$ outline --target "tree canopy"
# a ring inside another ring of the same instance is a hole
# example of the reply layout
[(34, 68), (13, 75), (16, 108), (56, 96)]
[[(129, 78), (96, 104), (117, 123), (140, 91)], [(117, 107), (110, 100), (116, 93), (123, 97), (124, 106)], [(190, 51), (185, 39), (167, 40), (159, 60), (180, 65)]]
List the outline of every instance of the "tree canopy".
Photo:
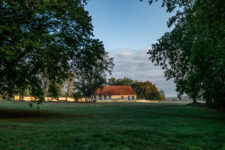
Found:
[[(167, 11), (170, 12), (174, 11), (177, 7), (181, 7), (181, 10), (177, 11), (176, 15), (169, 19), (168, 23), (168, 27), (174, 26), (173, 30), (164, 34), (158, 41), (157, 43), (152, 45), (152, 49), (148, 53), (150, 56), (150, 60), (156, 64), (161, 66), (165, 71), (165, 77), (168, 79), (174, 79), (179, 95), (181, 95), (185, 93), (195, 100), (199, 97), (203, 97), (209, 105), (216, 107), (221, 107), (225, 108), (225, 20), (225, 3), (221, 0), (214, 1), (210, 0), (163, 0), (162, 5), (167, 7)], [(151, 4), (154, 0), (150, 0)]]
[(91, 44), (87, 47), (79, 54), (78, 55), (78, 60), (79, 58), (78, 65), (79, 66), (75, 71), (76, 76), (77, 74), (76, 88), (77, 92), (81, 93), (83, 97), (88, 98), (91, 100), (93, 95), (97, 89), (98, 88), (102, 86), (107, 83), (106, 79), (107, 73), (110, 75), (114, 66), (113, 60), (104, 49), (103, 44), (97, 40), (92, 40)]
[[(91, 18), (88, 13), (84, 8), (86, 0), (69, 0), (65, 1), (53, 0), (26, 0), (22, 1), (18, 0), (4, 0), (0, 2), (0, 21), (1, 19), (0, 29), (0, 94), (12, 96), (14, 94), (19, 92), (22, 93), (27, 89), (29, 89), (31, 95), (43, 100), (44, 88), (57, 97), (57, 91), (58, 87), (68, 77), (71, 72), (75, 74), (76, 77), (80, 76), (77, 70), (92, 68), (93, 61), (85, 57), (90, 58), (90, 54), (101, 61), (105, 52), (101, 41), (93, 38), (93, 27), (91, 22)], [(93, 50), (90, 50), (90, 44), (92, 47), (101, 45), (102, 50), (98, 52), (97, 48)], [(86, 64), (81, 63), (85, 58)]]
[(109, 80), (108, 78), (108, 84), (111, 85), (123, 85), (130, 86), (134, 89), (137, 94), (137, 98), (139, 99), (154, 100), (165, 100), (165, 94), (163, 90), (160, 91), (162, 92), (159, 92), (157, 87), (149, 81), (142, 82), (138, 81), (135, 80), (135, 81), (131, 79), (126, 77), (117, 79), (113, 77), (112, 76)]

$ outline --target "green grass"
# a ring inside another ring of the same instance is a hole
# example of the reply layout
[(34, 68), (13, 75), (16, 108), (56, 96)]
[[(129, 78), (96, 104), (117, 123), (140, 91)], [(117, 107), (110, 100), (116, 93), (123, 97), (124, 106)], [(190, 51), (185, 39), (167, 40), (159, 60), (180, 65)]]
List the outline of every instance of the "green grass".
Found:
[(194, 150), (221, 149), (225, 150), (225, 114), (221, 112), (201, 106), (195, 106), (180, 104), (174, 104), (166, 103), (160, 104), (128, 103), (107, 103), (85, 104), (51, 103), (44, 103), (39, 111), (34, 107), (29, 109), (28, 103), (22, 102), (16, 102), (0, 101), (0, 150), (11, 149), (39, 149), (43, 150), (72, 149), (122, 149), (126, 150), (133, 149), (139, 149), (144, 150), (149, 149), (164, 150), (189, 149)]

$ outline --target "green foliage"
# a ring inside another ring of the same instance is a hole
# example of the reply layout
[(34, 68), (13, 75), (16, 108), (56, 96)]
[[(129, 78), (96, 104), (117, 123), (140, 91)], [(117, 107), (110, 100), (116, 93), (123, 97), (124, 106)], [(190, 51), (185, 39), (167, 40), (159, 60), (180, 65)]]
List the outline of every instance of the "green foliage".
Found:
[[(27, 0), (23, 1), (17, 0), (4, 0), (0, 2), (0, 18), (1, 22), (0, 27), (0, 94), (11, 96), (18, 93), (23, 94), (25, 90), (29, 89), (30, 95), (42, 99), (47, 95), (58, 97), (60, 94), (59, 86), (69, 77), (69, 72), (75, 75), (76, 78), (79, 78), (83, 72), (86, 72), (95, 66), (100, 66), (103, 61), (103, 55), (106, 55), (102, 42), (98, 40), (93, 40), (93, 27), (91, 23), (91, 18), (88, 13), (84, 8), (85, 0), (69, 0), (65, 1), (51, 0)], [(101, 74), (109, 68), (104, 68)]]
[(48, 96), (51, 97), (58, 99), (59, 98), (59, 94), (61, 93), (59, 93), (60, 89), (59, 91), (59, 85), (57, 84), (52, 83), (54, 84), (50, 84), (48, 90)]
[[(108, 78), (108, 84), (111, 85), (127, 85), (132, 86), (132, 87), (135, 91), (137, 94), (137, 98), (139, 99), (156, 100), (161, 100), (162, 96), (161, 98), (160, 92), (159, 92), (157, 87), (149, 81), (142, 82), (136, 81), (133, 80), (126, 77), (117, 79), (113, 77), (112, 76), (109, 80)], [(164, 96), (165, 98), (165, 95)]]
[(133, 80), (126, 77), (117, 79), (113, 77), (112, 76), (109, 80), (108, 78), (108, 84), (111, 85), (132, 85), (134, 81)]
[(78, 92), (77, 92), (73, 94), (73, 97), (77, 102), (80, 98), (84, 98), (83, 97), (82, 93)]
[(84, 10), (84, 6), (80, 0), (72, 0), (59, 2), (56, 0), (49, 1), (43, 0), (35, 0), (17, 1), (5, 0), (0, 2), (0, 18), (1, 22), (0, 31), (0, 64), (0, 74), (1, 78), (0, 83), (0, 88), (1, 94), (6, 93), (10, 95), (14, 94), (16, 90), (29, 85), (33, 94), (44, 94), (36, 90), (41, 89), (40, 83), (41, 81), (40, 76), (43, 72), (51, 83), (58, 83), (65, 78), (65, 71), (70, 68), (70, 61), (75, 62), (74, 55), (79, 51), (81, 46), (83, 46), (83, 42), (92, 35), (92, 30), (91, 19), (88, 15), (88, 12)]
[(166, 100), (165, 92), (162, 90), (159, 91), (160, 95), (160, 100)]
[(2, 139), (0, 141), (0, 149), (4, 150), (11, 149), (30, 149), (35, 150), (46, 149), (50, 150), (63, 149), (76, 149), (80, 150), (87, 149), (97, 149), (103, 150), (112, 149), (116, 150), (120, 149), (151, 150), (192, 150), (197, 149), (212, 150), (225, 149), (225, 144), (225, 129), (225, 114), (202, 106), (195, 106), (178, 104), (162, 103), (158, 104), (148, 103), (98, 103), (94, 104), (54, 103), (46, 103), (41, 107), (41, 111), (36, 109), (31, 109), (27, 107), (28, 103), (23, 102), (19, 102), (0, 101), (0, 134)]
[(44, 99), (43, 95), (44, 95), (40, 82), (34, 82), (31, 86), (31, 93), (30, 94), (35, 97), (36, 102), (39, 98), (40, 101), (44, 101)]
[(170, 12), (174, 10), (178, 6), (182, 6), (183, 12), (177, 11), (177, 14), (168, 21), (168, 26), (175, 26), (173, 30), (164, 34), (158, 41), (158, 43), (152, 45), (152, 50), (149, 50), (150, 58), (156, 65), (160, 65), (165, 71), (165, 77), (168, 79), (174, 79), (179, 95), (186, 93), (196, 102), (196, 98), (202, 97), (207, 100), (207, 104), (211, 106), (225, 108), (225, 31), (225, 24), (224, 20), (225, 4), (222, 0), (215, 1), (209, 0), (184, 1), (182, 0), (178, 1), (172, 0), (164, 0), (163, 2)]
[(135, 90), (137, 94), (137, 97), (140, 99), (155, 100), (160, 100), (161, 96), (160, 98), (160, 94), (157, 87), (149, 81), (141, 82), (137, 82), (137, 81), (133, 83), (132, 86)]
[(96, 90), (98, 88), (102, 86), (106, 83), (106, 76), (108, 72), (110, 75), (114, 66), (113, 62), (113, 58), (109, 57), (108, 53), (106, 52), (105, 52), (103, 44), (98, 40), (91, 40), (85, 48), (77, 56), (78, 62), (76, 65), (79, 67), (76, 67), (75, 73), (77, 77), (77, 80), (75, 84), (76, 90), (81, 93), (86, 98), (91, 98)]

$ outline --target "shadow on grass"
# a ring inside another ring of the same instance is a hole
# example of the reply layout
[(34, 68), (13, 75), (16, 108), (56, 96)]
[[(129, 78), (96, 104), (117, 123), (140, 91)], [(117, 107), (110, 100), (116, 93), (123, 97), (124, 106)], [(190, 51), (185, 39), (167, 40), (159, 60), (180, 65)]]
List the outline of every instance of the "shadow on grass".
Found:
[(190, 106), (201, 107), (208, 108), (208, 106), (204, 103), (190, 103), (186, 105)]
[(176, 117), (186, 119), (196, 119), (205, 120), (209, 120), (216, 121), (225, 122), (225, 118), (220, 117), (208, 116), (196, 115), (198, 114), (194, 115), (196, 114), (190, 115), (186, 114), (188, 115), (173, 114), (169, 113), (164, 113), (161, 115), (171, 117)]
[(12, 110), (14, 109), (7, 110), (3, 110), (5, 109), (1, 110), (0, 108), (0, 119), (11, 119), (28, 118), (55, 118), (64, 117), (68, 117), (68, 115), (61, 114), (57, 113), (50, 112), (38, 111), (20, 110)]
[(64, 113), (54, 112), (50, 112), (39, 110), (26, 110), (8, 109), (0, 109), (0, 119), (72, 119), (70, 118), (82, 120), (85, 119), (89, 119), (93, 117), (92, 115), (82, 114), (72, 114)]

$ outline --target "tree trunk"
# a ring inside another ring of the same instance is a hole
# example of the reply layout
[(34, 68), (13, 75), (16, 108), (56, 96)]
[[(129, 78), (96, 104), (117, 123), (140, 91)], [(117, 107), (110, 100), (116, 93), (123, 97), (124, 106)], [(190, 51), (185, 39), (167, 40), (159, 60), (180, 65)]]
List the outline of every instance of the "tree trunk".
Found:
[(46, 79), (44, 79), (44, 84), (43, 88), (44, 92), (44, 102), (46, 100), (47, 94), (47, 89), (48, 83)]
[(9, 101), (13, 101), (14, 100), (14, 96), (13, 95), (9, 95), (8, 99)]
[(66, 100), (67, 102), (67, 98), (69, 94), (70, 90), (70, 81), (68, 84), (66, 95)]
[(8, 100), (10, 101), (14, 100), (14, 94), (13, 96), (14, 91), (10, 91), (8, 95)]
[(23, 96), (24, 92), (20, 92), (19, 97), (19, 101), (23, 101)]
[(23, 92), (21, 96), (22, 98), (22, 102), (24, 98), (24, 93)]
[(196, 104), (197, 102), (196, 98), (193, 98), (193, 104)]

